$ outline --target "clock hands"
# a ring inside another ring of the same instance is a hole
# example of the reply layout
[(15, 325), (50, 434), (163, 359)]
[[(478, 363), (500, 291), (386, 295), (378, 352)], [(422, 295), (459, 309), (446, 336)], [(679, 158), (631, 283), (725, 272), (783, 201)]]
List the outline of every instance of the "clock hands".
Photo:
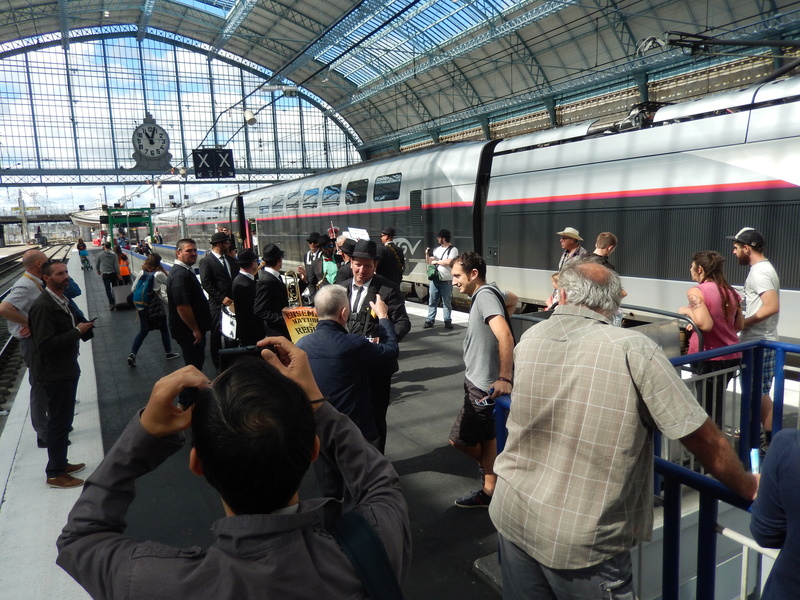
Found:
[(145, 128), (144, 131), (145, 136), (147, 137), (151, 145), (154, 145), (154, 134), (148, 134), (147, 128)]

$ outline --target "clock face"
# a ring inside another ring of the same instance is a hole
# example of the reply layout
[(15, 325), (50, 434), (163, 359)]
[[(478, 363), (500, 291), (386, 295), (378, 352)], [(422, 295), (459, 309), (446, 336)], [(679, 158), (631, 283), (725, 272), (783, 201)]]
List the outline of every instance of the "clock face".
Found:
[(153, 158), (158, 158), (166, 154), (169, 148), (170, 142), (167, 132), (160, 126), (153, 124), (143, 124), (135, 128), (132, 139), (135, 152), (144, 157)]

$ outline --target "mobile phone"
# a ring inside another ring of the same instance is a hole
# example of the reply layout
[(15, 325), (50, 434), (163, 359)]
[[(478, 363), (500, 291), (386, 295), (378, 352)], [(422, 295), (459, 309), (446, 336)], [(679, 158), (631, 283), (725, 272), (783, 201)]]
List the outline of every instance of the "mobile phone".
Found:
[(93, 318), (88, 320), (87, 322), (93, 323), (94, 322), (97, 320), (97, 317), (95, 317)]
[(760, 448), (752, 448), (750, 451), (751, 473), (756, 474), (760, 473)]

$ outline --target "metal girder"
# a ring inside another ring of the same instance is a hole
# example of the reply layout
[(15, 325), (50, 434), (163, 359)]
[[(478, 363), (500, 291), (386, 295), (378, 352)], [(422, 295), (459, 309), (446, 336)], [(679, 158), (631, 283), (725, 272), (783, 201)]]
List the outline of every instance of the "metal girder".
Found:
[(151, 17), (152, 16), (155, 4), (155, 0), (145, 0), (137, 27), (138, 27), (137, 40), (139, 42), (143, 41), (148, 28)]
[(227, 42), (233, 35), (242, 23), (248, 16), (258, 2), (258, 0), (237, 0), (233, 9), (228, 15), (226, 19), (226, 24), (211, 44), (212, 48), (210, 55), (216, 54)]
[(467, 53), (496, 39), (510, 34), (569, 6), (578, 3), (580, 0), (552, 0), (541, 5), (541, 6), (484, 33), (473, 37), (467, 41), (430, 59), (422, 64), (390, 78), (379, 84), (354, 94), (349, 100), (334, 107), (337, 112), (377, 94), (382, 91), (437, 67)]
[(622, 56), (634, 56), (637, 45), (637, 41), (631, 29), (627, 19), (619, 8), (617, 0), (594, 0), (595, 5), (608, 23), (610, 31), (611, 30), (620, 46)]
[(68, 9), (67, 4), (68, 0), (58, 0), (58, 8), (59, 24), (61, 35), (61, 44), (64, 49), (68, 48), (69, 40), (69, 28)]

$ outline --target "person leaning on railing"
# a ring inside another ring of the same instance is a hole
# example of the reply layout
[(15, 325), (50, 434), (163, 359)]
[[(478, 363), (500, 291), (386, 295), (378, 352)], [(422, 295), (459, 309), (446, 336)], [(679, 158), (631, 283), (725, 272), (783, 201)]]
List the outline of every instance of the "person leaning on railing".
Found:
[[(723, 272), (724, 258), (716, 251), (701, 251), (694, 254), (690, 269), (691, 278), (698, 284), (687, 291), (688, 306), (680, 307), (679, 313), (689, 317), (703, 333), (704, 345), (699, 347), (698, 335), (694, 332), (689, 341), (688, 354), (725, 347), (740, 342), (736, 332), (741, 330), (744, 322), (739, 294), (728, 284)], [(697, 385), (698, 396), (709, 414), (714, 416), (716, 424), (722, 428), (725, 390), (734, 373), (730, 371), (724, 375), (712, 376)], [(699, 375), (709, 375), (715, 372), (737, 367), (740, 363), (742, 353), (732, 353), (702, 361), (693, 362), (689, 365), (693, 373)]]

